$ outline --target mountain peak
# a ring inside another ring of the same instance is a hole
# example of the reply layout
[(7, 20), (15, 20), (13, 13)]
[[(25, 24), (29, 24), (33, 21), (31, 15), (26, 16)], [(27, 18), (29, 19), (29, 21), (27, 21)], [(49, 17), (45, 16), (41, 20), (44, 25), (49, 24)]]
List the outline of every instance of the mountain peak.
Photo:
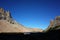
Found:
[(12, 22), (12, 17), (9, 11), (6, 11), (2, 8), (0, 8), (0, 20), (6, 20), (10, 22), (11, 24)]

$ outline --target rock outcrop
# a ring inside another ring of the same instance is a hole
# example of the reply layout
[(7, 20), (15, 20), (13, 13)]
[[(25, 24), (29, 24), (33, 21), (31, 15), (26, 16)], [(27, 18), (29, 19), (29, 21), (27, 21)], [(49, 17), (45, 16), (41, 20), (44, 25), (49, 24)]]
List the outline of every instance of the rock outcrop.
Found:
[(55, 17), (55, 19), (50, 21), (50, 24), (46, 30), (46, 31), (51, 30), (55, 30), (60, 29), (60, 16), (56, 16), (58, 17)]
[(8, 11), (6, 11), (2, 8), (0, 8), (0, 32), (40, 32), (44, 31), (40, 29), (36, 29), (24, 27), (24, 26), (16, 22), (12, 17), (10, 12)]
[(2, 8), (0, 8), (0, 20), (6, 20), (10, 22), (11, 23), (13, 23), (13, 20), (10, 12), (8, 11), (4, 11), (4, 9)]

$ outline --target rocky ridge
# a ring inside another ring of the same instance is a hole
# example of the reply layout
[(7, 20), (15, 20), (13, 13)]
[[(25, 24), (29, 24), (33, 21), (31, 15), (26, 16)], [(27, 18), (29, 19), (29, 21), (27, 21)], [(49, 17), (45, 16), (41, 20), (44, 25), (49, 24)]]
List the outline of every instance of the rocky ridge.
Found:
[(22, 25), (16, 22), (12, 17), (10, 12), (8, 11), (6, 11), (2, 8), (0, 8), (0, 32), (42, 32), (44, 30), (39, 29), (29, 28), (25, 27)]
[(60, 16), (56, 16), (54, 20), (51, 20), (49, 25), (47, 29), (45, 31), (53, 30), (57, 30), (60, 29)]

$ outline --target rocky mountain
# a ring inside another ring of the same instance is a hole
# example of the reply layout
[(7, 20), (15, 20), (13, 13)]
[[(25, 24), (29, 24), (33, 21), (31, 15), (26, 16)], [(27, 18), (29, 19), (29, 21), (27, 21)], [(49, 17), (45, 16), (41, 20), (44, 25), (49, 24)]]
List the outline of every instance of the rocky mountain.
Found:
[(28, 28), (19, 23), (15, 20), (13, 18), (11, 15), (12, 14), (8, 11), (6, 11), (2, 8), (0, 8), (0, 32), (46, 32), (50, 30), (55, 30), (60, 29), (60, 16), (55, 17), (55, 19), (50, 21), (50, 23), (47, 29), (44, 30), (36, 28)]
[(45, 31), (53, 30), (57, 30), (60, 29), (60, 16), (56, 16), (56, 18), (55, 19), (50, 21), (50, 25), (48, 27)]
[[(58, 16), (53, 20), (51, 20), (49, 25), (47, 29), (44, 30), (35, 28), (28, 28), (24, 26), (23, 25), (18, 23), (19, 22), (15, 22), (17, 21), (13, 19), (10, 12), (8, 11), (3, 10), (5, 9), (0, 8), (0, 36), (1, 40), (6, 40), (4, 39), (8, 40), (12, 39), (16, 40), (20, 40), (18, 39), (22, 40), (20, 39), (27, 40), (31, 40), (29, 39), (33, 40), (31, 39), (36, 40), (60, 40), (60, 16)], [(30, 31), (31, 33), (31, 34), (29, 33)], [(30, 35), (25, 35), (28, 34)], [(22, 32), (22, 36), (21, 34)], [(33, 32), (34, 33), (32, 33), (32, 32)], [(36, 33), (35, 34), (35, 32), (36, 32)], [(12, 33), (12, 34), (11, 35), (11, 33)], [(23, 34), (24, 34), (24, 35), (23, 36)]]
[(28, 28), (16, 22), (12, 17), (10, 12), (8, 11), (6, 11), (2, 8), (0, 8), (0, 33), (3, 32), (43, 32), (43, 30), (42, 29), (32, 28)]

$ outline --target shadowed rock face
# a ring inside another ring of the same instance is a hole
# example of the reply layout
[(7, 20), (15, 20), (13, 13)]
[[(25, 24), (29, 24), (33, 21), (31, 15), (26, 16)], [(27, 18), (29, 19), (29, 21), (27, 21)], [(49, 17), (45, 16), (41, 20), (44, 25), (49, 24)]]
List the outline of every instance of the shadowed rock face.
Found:
[(0, 8), (0, 32), (42, 32), (44, 30), (39, 29), (27, 28), (20, 24), (15, 21), (12, 17), (9, 11), (4, 11), (4, 9)]

